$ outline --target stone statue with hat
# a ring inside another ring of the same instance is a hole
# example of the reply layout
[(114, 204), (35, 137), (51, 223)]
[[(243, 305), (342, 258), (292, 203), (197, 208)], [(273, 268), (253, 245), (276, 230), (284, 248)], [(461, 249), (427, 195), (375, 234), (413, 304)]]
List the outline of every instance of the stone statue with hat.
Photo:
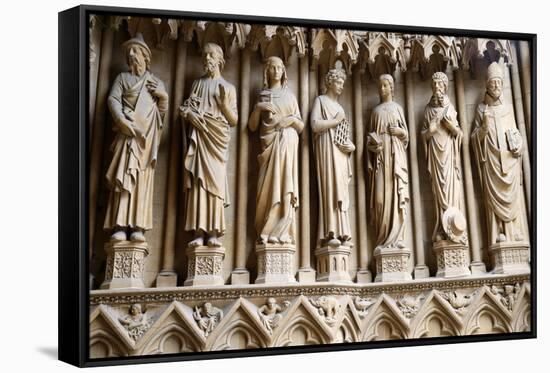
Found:
[(111, 148), (113, 156), (106, 175), (110, 193), (104, 225), (104, 229), (112, 231), (111, 241), (122, 241), (145, 242), (144, 232), (151, 229), (153, 224), (153, 194), (154, 176), (163, 125), (163, 117), (168, 109), (168, 95), (162, 81), (150, 72), (152, 53), (140, 33), (122, 44), (129, 70), (118, 75), (113, 83), (108, 99), (108, 106), (113, 119), (115, 135)]
[(457, 119), (457, 113), (447, 94), (449, 80), (444, 72), (435, 72), (432, 77), (432, 96), (424, 111), (424, 120), (421, 132), (424, 140), (425, 151), (427, 159), (427, 169), (431, 179), (436, 213), (436, 221), (432, 237), (433, 242), (446, 240), (456, 243), (466, 244), (467, 240), (462, 191), (462, 181), (460, 159), (463, 133)]
[[(486, 91), (483, 101), (477, 106), (474, 122), (474, 129), (472, 135), (472, 145), (480, 174), (481, 183), (485, 208), (490, 253), (495, 260), (495, 272), (507, 272), (507, 268), (514, 270), (528, 270), (528, 243), (525, 236), (523, 216), (522, 193), (522, 165), (521, 158), (523, 150), (523, 139), (516, 125), (513, 107), (505, 102), (504, 93), (504, 73), (502, 68), (498, 63), (494, 62), (489, 65), (487, 72)], [(507, 263), (510, 259), (514, 263)]]

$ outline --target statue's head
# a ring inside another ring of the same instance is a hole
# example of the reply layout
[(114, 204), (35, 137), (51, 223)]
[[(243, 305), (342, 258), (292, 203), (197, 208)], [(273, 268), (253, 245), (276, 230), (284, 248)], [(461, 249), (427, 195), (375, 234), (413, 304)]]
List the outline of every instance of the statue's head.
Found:
[(379, 94), (380, 98), (393, 98), (394, 92), (394, 81), (393, 77), (389, 74), (383, 74), (379, 76), (378, 84)]
[(272, 297), (271, 297), (267, 299), (267, 305), (270, 307), (268, 308), (273, 308), (276, 304), (276, 299)]
[(132, 316), (134, 316), (138, 315), (142, 313), (141, 308), (142, 307), (138, 304), (132, 304), (130, 307), (129, 311)]
[(346, 79), (346, 75), (345, 70), (340, 68), (336, 68), (328, 71), (325, 77), (325, 87), (326, 91), (333, 91), (338, 97), (342, 93), (344, 85)]
[(145, 42), (141, 33), (137, 33), (135, 37), (125, 42), (122, 46), (125, 52), (127, 64), (133, 70), (137, 68), (149, 70), (151, 61), (151, 52), (149, 48)]
[(275, 56), (272, 56), (266, 59), (264, 70), (263, 88), (270, 88), (275, 81), (280, 81), (281, 87), (286, 87), (287, 81), (287, 75), (285, 66), (283, 62), (280, 58)]
[(211, 311), (212, 307), (211, 303), (207, 302), (205, 303), (204, 303), (202, 308), (205, 313), (209, 313)]
[(432, 75), (432, 91), (434, 95), (438, 96), (442, 96), (446, 94), (448, 89), (448, 78), (445, 73), (441, 72), (437, 72)]
[(502, 93), (503, 81), (503, 70), (497, 62), (494, 62), (489, 65), (487, 72), (487, 76), (486, 87), (487, 92), (492, 98), (496, 99), (500, 97)]
[(206, 43), (203, 49), (202, 55), (203, 61), (203, 68), (207, 74), (212, 74), (217, 71), (220, 72), (223, 70), (225, 63), (224, 54), (222, 48), (218, 45), (214, 43)]

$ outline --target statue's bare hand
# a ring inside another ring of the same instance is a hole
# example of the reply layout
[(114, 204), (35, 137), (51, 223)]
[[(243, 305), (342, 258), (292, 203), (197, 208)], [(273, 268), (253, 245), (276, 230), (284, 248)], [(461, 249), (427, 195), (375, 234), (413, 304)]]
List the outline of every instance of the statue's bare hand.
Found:
[(202, 117), (197, 114), (191, 111), (188, 115), (188, 119), (191, 124), (198, 130), (207, 133), (209, 132), (206, 126), (206, 123)]
[(279, 128), (286, 128), (292, 126), (294, 123), (294, 117), (292, 116), (288, 116), (281, 119), (278, 124)]
[(136, 137), (136, 129), (134, 123), (124, 117), (125, 118), (120, 118), (119, 123), (119, 128), (122, 133), (127, 136), (134, 137)]
[(338, 123), (339, 123), (345, 119), (345, 115), (344, 112), (338, 111), (334, 118)]
[(274, 105), (272, 103), (268, 102), (259, 102), (256, 104), (256, 108), (262, 111), (268, 111), (274, 114), (276, 113), (276, 109)]
[(229, 97), (225, 91), (225, 87), (221, 84), (219, 84), (219, 94), (214, 96), (217, 104), (220, 108), (228, 108), (229, 106)]
[(160, 99), (166, 99), (168, 98), (168, 94), (164, 90), (160, 88), (157, 80), (148, 79), (146, 83), (146, 86), (152, 96), (156, 97)]

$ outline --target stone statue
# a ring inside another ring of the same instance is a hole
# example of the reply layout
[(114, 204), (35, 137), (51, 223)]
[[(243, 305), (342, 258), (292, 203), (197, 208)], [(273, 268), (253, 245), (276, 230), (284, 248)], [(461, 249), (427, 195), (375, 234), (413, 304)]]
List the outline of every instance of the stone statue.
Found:
[(465, 229), (464, 207), (462, 201), (462, 194), (460, 154), (463, 133), (457, 120), (457, 112), (447, 96), (448, 79), (444, 72), (436, 72), (432, 77), (432, 96), (424, 111), (424, 121), (421, 132), (424, 140), (427, 159), (427, 168), (431, 178), (436, 214), (436, 223), (432, 237), (433, 242), (445, 240), (465, 244), (467, 240)]
[(206, 301), (201, 307), (195, 306), (193, 316), (199, 327), (204, 333), (206, 338), (214, 329), (223, 317), (223, 311), (216, 307), (212, 306), (212, 304)]
[(224, 208), (230, 204), (227, 177), (227, 165), (230, 137), (230, 126), (236, 126), (238, 119), (236, 93), (235, 87), (224, 79), (221, 75), (225, 62), (222, 48), (215, 43), (208, 43), (204, 46), (202, 57), (205, 74), (193, 83), (190, 96), (180, 109), (181, 115), (191, 126), (188, 149), (184, 159), (185, 177), (185, 199), (186, 203), (185, 214), (185, 230), (194, 232), (194, 239), (189, 243), (190, 247), (202, 246), (206, 244), (211, 247), (220, 247), (221, 243), (219, 239), (225, 232)]
[(319, 246), (325, 246), (338, 247), (342, 244), (351, 245), (351, 232), (349, 214), (349, 185), (352, 173), (350, 154), (356, 149), (350, 139), (350, 126), (346, 118), (344, 110), (337, 100), (342, 92), (346, 76), (344, 69), (331, 69), (325, 77), (326, 94), (316, 97), (311, 114), (311, 124), (314, 135), (314, 150), (315, 154), (319, 195), (319, 224), (318, 228)]
[(260, 93), (258, 102), (255, 106), (250, 116), (248, 125), (251, 131), (256, 131), (260, 126), (261, 153), (258, 157), (259, 165), (256, 212), (256, 219), (255, 223), (260, 243), (281, 244), (294, 244), (294, 223), (295, 211), (299, 205), (298, 151), (299, 135), (304, 127), (296, 98), (287, 87), (287, 76), (285, 67), (281, 59), (273, 56), (267, 59), (264, 69), (263, 89)]
[(270, 334), (272, 334), (273, 330), (278, 324), (282, 318), (281, 313), (290, 306), (290, 301), (284, 301), (282, 306), (278, 305), (275, 298), (270, 297), (267, 300), (266, 304), (262, 306), (258, 309), (258, 314), (263, 324)]
[(122, 46), (126, 54), (126, 60), (130, 70), (119, 74), (115, 79), (108, 98), (108, 106), (113, 118), (116, 134), (111, 147), (113, 157), (108, 169), (106, 177), (110, 192), (104, 225), (104, 229), (113, 231), (111, 241), (125, 241), (129, 232), (131, 241), (145, 242), (144, 231), (152, 229), (153, 218), (152, 217), (154, 174), (163, 123), (163, 115), (168, 109), (168, 95), (162, 81), (150, 73), (151, 51), (144, 41), (142, 35), (138, 33), (135, 37), (125, 42)]
[(336, 297), (332, 296), (321, 296), (316, 299), (310, 299), (310, 303), (316, 308), (320, 316), (324, 318), (328, 325), (332, 326), (337, 320), (337, 315), (341, 307), (341, 305)]
[(472, 145), (480, 173), (488, 227), (489, 244), (502, 243), (511, 243), (524, 240), (523, 216), (521, 206), (521, 190), (522, 168), (521, 156), (523, 149), (523, 139), (515, 124), (513, 108), (505, 103), (503, 89), (503, 72), (498, 63), (493, 63), (488, 67), (485, 99), (478, 106), (476, 111), (472, 136)]
[(123, 317), (119, 318), (119, 321), (124, 327), (128, 332), (128, 335), (134, 340), (138, 339), (148, 330), (152, 323), (152, 321), (143, 313), (140, 304), (132, 304), (129, 309), (128, 314)]
[(367, 147), (371, 153), (369, 157), (370, 191), (370, 206), (376, 231), (376, 247), (405, 249), (403, 241), (404, 237), (405, 221), (409, 200), (408, 172), (406, 148), (408, 144), (408, 132), (402, 107), (393, 101), (394, 83), (392, 76), (384, 73), (379, 79), (379, 94), (381, 103), (374, 108), (370, 120), (370, 132), (367, 138)]

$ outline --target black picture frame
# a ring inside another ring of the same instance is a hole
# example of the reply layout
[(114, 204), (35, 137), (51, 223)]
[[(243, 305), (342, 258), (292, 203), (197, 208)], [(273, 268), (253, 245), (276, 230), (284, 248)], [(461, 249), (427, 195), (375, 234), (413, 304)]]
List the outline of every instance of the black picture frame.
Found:
[[(58, 55), (59, 59), (59, 180), (59, 335), (59, 359), (73, 365), (84, 367), (193, 360), (304, 353), (378, 348), (537, 338), (537, 272), (536, 212), (537, 128), (537, 34), (394, 25), (240, 15), (82, 5), (59, 13)], [(505, 39), (529, 41), (531, 55), (532, 91), (531, 110), (532, 115), (530, 156), (532, 175), (531, 193), (532, 201), (530, 238), (531, 246), (531, 301), (532, 307), (530, 332), (487, 335), (432, 338), (420, 340), (410, 339), (405, 340), (293, 347), (283, 347), (249, 350), (219, 351), (153, 356), (142, 356), (101, 359), (88, 358), (89, 342), (89, 302), (88, 213), (89, 135), (88, 130), (88, 52), (89, 33), (87, 20), (90, 13), (98, 14), (146, 16), (199, 19), (213, 21), (231, 21), (316, 27), (403, 32)]]

